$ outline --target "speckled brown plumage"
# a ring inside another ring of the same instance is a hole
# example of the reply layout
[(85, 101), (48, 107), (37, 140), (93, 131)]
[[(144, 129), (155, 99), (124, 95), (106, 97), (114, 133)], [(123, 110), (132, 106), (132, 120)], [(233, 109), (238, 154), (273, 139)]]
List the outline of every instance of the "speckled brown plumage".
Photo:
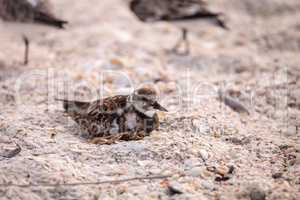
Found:
[(128, 138), (134, 139), (133, 138), (138, 135), (147, 135), (151, 132), (159, 127), (159, 119), (157, 113), (147, 114), (153, 109), (167, 111), (152, 97), (156, 97), (156, 93), (148, 89), (142, 88), (129, 95), (120, 95), (90, 102), (84, 102), (63, 100), (64, 108), (68, 114), (80, 127), (88, 133), (89, 138), (99, 137), (104, 138), (118, 137), (122, 135), (123, 139)]

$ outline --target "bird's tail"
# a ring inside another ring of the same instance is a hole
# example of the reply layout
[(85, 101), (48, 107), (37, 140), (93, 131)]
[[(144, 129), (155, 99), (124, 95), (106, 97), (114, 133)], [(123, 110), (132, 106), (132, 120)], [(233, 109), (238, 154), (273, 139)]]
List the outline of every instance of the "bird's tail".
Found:
[(225, 15), (223, 13), (213, 12), (208, 11), (204, 13), (200, 13), (198, 14), (203, 16), (202, 17), (206, 18), (212, 22), (214, 24), (221, 28), (226, 29), (224, 30), (229, 30), (229, 29), (226, 23)]
[(35, 14), (35, 18), (33, 19), (39, 23), (55, 27), (60, 29), (64, 29), (65, 28), (64, 25), (68, 23), (68, 22), (64, 20), (58, 19), (50, 15), (46, 14), (42, 12), (39, 12)]
[(63, 99), (55, 98), (56, 101), (61, 101), (63, 102), (63, 106), (64, 110), (68, 113), (82, 113), (86, 111), (90, 104), (89, 102), (75, 101), (67, 100)]
[(206, 20), (215, 25), (226, 30), (230, 30), (229, 29), (225, 21), (225, 15), (222, 13), (213, 12), (209, 11), (202, 11), (195, 13), (195, 14), (182, 17), (171, 19), (175, 21), (188, 20), (198, 19), (200, 18), (204, 20)]
[(215, 17), (215, 21), (216, 25), (226, 30), (229, 30), (229, 28), (226, 23), (225, 20), (225, 15), (222, 13), (217, 13)]

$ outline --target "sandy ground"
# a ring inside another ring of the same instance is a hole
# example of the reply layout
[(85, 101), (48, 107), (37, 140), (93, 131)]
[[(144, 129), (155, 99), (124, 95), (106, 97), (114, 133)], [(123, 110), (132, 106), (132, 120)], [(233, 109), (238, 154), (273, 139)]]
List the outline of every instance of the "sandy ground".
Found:
[[(23, 48), (21, 39), (1, 37), (0, 72), (0, 199), (181, 199), (300, 199), (300, 55), (300, 0), (243, 0), (212, 0), (212, 7), (217, 10), (225, 10), (231, 31), (225, 31), (209, 26), (203, 26), (190, 34), (192, 56), (177, 56), (164, 52), (176, 42), (180, 32), (174, 25), (167, 23), (144, 24), (137, 21), (121, 0), (91, 0), (87, 1), (55, 0), (54, 5), (57, 13), (71, 22), (65, 31), (52, 30), (32, 39), (29, 66), (22, 66)], [(154, 83), (160, 92), (161, 103), (171, 111), (165, 114), (160, 113), (161, 123), (160, 130), (139, 141), (122, 142), (111, 145), (91, 145), (80, 133), (78, 126), (64, 114), (60, 103), (53, 101), (55, 97), (67, 94), (72, 98), (87, 100), (114, 94), (128, 92), (131, 87), (136, 87), (146, 83)], [(217, 100), (216, 90), (220, 87), (225, 89), (248, 108), (250, 115), (236, 113)], [(91, 183), (113, 180), (163, 175), (169, 178), (125, 181), (121, 183)], [(16, 144), (20, 145), (22, 152), (11, 158), (5, 158), (16, 148)]]

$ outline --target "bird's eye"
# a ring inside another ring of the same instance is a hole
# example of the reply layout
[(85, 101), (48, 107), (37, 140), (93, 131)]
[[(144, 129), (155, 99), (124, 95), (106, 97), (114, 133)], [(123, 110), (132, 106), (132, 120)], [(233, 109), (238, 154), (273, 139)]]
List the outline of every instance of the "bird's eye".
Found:
[(142, 97), (142, 100), (146, 102), (149, 100), (145, 97)]

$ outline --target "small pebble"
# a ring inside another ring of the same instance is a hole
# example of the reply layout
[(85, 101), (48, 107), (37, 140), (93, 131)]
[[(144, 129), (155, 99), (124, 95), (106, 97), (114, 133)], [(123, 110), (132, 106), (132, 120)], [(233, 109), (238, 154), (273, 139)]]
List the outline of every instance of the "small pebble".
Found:
[(198, 159), (192, 158), (190, 159), (188, 159), (184, 161), (184, 166), (188, 169), (190, 169), (196, 166), (199, 166), (200, 163)]
[(227, 167), (221, 166), (216, 168), (216, 173), (222, 176), (225, 176), (226, 175), (228, 171)]
[(236, 99), (226, 94), (227, 93), (220, 90), (218, 92), (219, 97), (219, 101), (220, 99), (225, 105), (229, 107), (233, 110), (239, 113), (245, 113), (249, 115), (250, 113), (245, 106)]
[(202, 148), (199, 152), (202, 159), (205, 161), (209, 158), (209, 155), (207, 151), (203, 149)]
[(184, 190), (182, 186), (182, 185), (177, 182), (171, 182), (168, 187), (168, 189), (167, 193), (171, 196), (176, 195), (183, 194), (183, 190)]
[(215, 179), (216, 182), (228, 181), (230, 178), (231, 177), (225, 176), (217, 176)]
[(290, 93), (291, 93), (290, 96), (297, 100), (298, 99), (299, 101), (300, 97), (300, 89), (295, 89), (297, 90), (291, 90)]
[(284, 130), (283, 131), (284, 135), (288, 137), (291, 136), (295, 136), (297, 134), (297, 130), (296, 126), (290, 126), (288, 127)]
[(235, 167), (232, 165), (230, 165), (228, 170), (228, 174), (233, 174), (235, 170)]
[(16, 144), (15, 145), (15, 146), (11, 148), (5, 149), (4, 148), (4, 152), (0, 152), (0, 157), (7, 158), (12, 158), (19, 154), (20, 153), (22, 149), (21, 149), (20, 145)]
[(264, 200), (266, 199), (266, 195), (265, 192), (260, 189), (256, 187), (254, 188), (250, 191), (250, 195), (249, 195), (251, 200)]
[(211, 191), (215, 190), (215, 188), (212, 182), (208, 181), (204, 181), (202, 182), (201, 183), (202, 187), (206, 189)]
[(239, 145), (245, 145), (250, 143), (251, 141), (249, 137), (244, 137), (240, 139), (236, 137), (230, 137), (232, 138), (227, 138), (226, 141), (228, 141), (232, 143), (232, 144)]
[(273, 174), (272, 173), (272, 178), (277, 179), (281, 178), (283, 174), (284, 173), (278, 172)]
[(191, 176), (196, 177), (201, 176), (203, 172), (203, 168), (199, 167), (195, 167), (193, 168), (190, 170), (189, 170), (187, 174)]

